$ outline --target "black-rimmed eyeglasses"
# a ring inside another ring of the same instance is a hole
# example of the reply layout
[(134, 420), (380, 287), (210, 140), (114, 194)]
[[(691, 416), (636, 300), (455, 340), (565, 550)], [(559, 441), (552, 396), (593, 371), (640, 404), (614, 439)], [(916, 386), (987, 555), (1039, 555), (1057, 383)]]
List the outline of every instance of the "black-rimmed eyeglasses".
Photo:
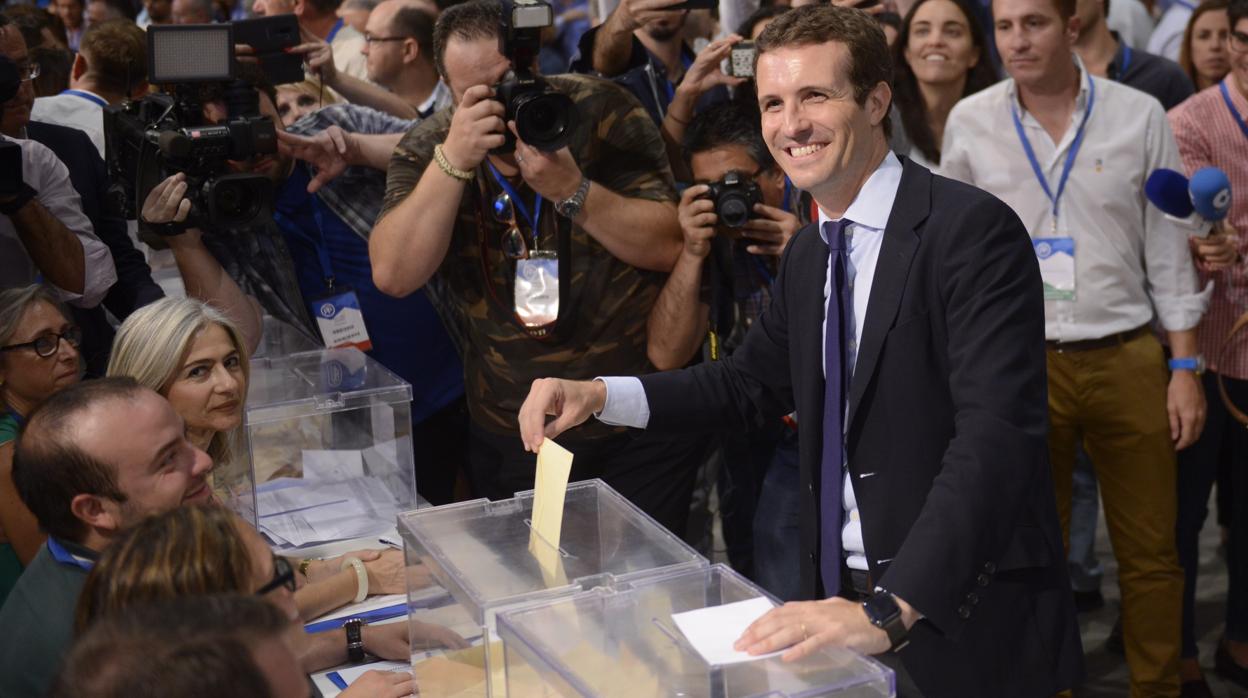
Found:
[(296, 591), (297, 585), (293, 568), (287, 558), (279, 556), (274, 556), (273, 560), (274, 570), (273, 578), (255, 593), (259, 596), (264, 595), (281, 587), (283, 587), (292, 592)]
[(32, 348), (39, 357), (48, 358), (57, 353), (62, 339), (75, 349), (79, 349), (81, 345), (82, 333), (78, 327), (71, 327), (60, 333), (47, 333), (38, 337), (34, 341), (0, 347), (0, 351), (5, 352), (28, 348)]

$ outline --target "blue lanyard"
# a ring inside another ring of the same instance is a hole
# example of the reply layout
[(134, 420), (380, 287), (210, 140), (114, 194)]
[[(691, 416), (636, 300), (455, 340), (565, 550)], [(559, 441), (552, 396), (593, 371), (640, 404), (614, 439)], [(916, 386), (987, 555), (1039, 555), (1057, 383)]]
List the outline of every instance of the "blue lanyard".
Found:
[(327, 289), (333, 290), (335, 281), (335, 276), (330, 256), (324, 240), (323, 205), (318, 196), (312, 195), (311, 200), (313, 211), (313, 217), (318, 230), (318, 236), (314, 238), (296, 224), (288, 217), (279, 211), (274, 210), (273, 215), (276, 222), (291, 235), (307, 243), (315, 249)]
[(46, 544), (53, 559), (60, 564), (73, 566), (88, 572), (92, 569), (93, 564), (89, 561), (78, 558), (71, 553), (58, 541), (54, 537), (48, 536)]
[(784, 179), (784, 190), (782, 204), (782, 209), (787, 213), (791, 213), (790, 206), (791, 208), (791, 198), (793, 194), (793, 187), (790, 179), (786, 175)]
[(1122, 62), (1117, 72), (1119, 77), (1122, 78), (1127, 72), (1132, 62), (1133, 52), (1130, 46), (1124, 43), (1122, 45)]
[(60, 94), (76, 96), (89, 101), (101, 107), (106, 107), (107, 103), (105, 100), (91, 93), (73, 89), (65, 89)]
[(1232, 100), (1225, 82), (1225, 80), (1218, 85), (1224, 101), (1237, 124), (1246, 137), (1248, 137), (1248, 125), (1235, 107)]
[(1052, 191), (1026, 134), (1016, 107), (1011, 103), (1011, 113), (1015, 128), (1029, 162), (1046, 195), (1052, 203), (1053, 222), (1056, 227), (1059, 208), (1059, 203), (1085, 134), (1088, 121), (1094, 105), (1095, 91), (1095, 82), (1089, 75), (1089, 95), (1084, 115), (1076, 134), (1070, 146), (1059, 181), (1056, 193)]
[(344, 20), (340, 18), (331, 29), (326, 38), (326, 43), (332, 43), (337, 33), (344, 27)]
[(1191, 11), (1195, 11), (1195, 4), (1186, 0), (1174, 0), (1174, 4), (1179, 5)]
[(535, 204), (535, 214), (531, 215), (518, 193), (511, 185), (498, 171), (493, 164), (487, 161), (487, 165), (493, 176), (510, 198), (514, 207), (518, 210), (531, 227), (534, 249), (537, 247), (538, 228), (542, 208), (543, 198), (540, 194), (536, 195)]

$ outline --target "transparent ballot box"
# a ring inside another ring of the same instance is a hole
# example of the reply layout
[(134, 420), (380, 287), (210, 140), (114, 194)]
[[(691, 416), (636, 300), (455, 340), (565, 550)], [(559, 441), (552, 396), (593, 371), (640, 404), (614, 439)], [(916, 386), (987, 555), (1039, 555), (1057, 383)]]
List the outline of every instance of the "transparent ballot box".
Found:
[[(518, 493), (514, 498), (493, 502), (479, 500), (402, 513), (398, 525), (404, 539), (408, 569), (408, 599), (414, 670), (422, 695), (453, 696), (502, 696), (502, 648), (493, 635), (494, 618), (500, 610), (569, 596), (604, 584), (614, 584), (664, 571), (705, 568), (708, 563), (699, 554), (601, 481), (593, 480), (569, 485), (565, 494), (561, 538), (557, 548), (532, 533), (533, 491)], [(446, 643), (448, 629), (459, 637)]]
[(277, 550), (288, 550), (382, 534), (393, 529), (398, 512), (414, 508), (417, 503), (410, 420), (411, 389), (408, 384), (357, 349), (316, 350), (252, 361), (245, 421), (246, 447), (250, 465), (229, 487), (235, 509), (252, 520)]
[(252, 356), (253, 361), (258, 358), (278, 358), (302, 352), (320, 350), (324, 346), (307, 332), (266, 314), (262, 321), (262, 332), (260, 341)]
[(509, 695), (530, 698), (654, 698), (674, 696), (693, 698), (778, 698), (826, 696), (870, 698), (894, 696), (893, 672), (875, 661), (844, 649), (825, 648), (796, 662), (785, 662), (778, 656), (733, 663), (712, 664), (705, 661), (672, 619), (673, 614), (759, 598), (776, 603), (766, 592), (720, 563), (703, 569), (684, 570), (591, 590), (546, 604), (502, 612), (497, 618), (497, 632), (503, 643), (505, 684)]

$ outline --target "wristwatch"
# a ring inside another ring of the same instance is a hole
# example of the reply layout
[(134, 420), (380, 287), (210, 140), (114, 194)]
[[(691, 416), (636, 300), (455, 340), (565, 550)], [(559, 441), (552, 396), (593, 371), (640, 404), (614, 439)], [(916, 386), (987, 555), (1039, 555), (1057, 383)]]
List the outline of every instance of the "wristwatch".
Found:
[(1206, 367), (1205, 360), (1202, 355), (1197, 355), (1192, 357), (1176, 358), (1171, 358), (1168, 362), (1168, 366), (1171, 371), (1180, 370), (1189, 370), (1199, 374), (1203, 373)]
[(359, 617), (347, 620), (343, 625), (346, 635), (346, 641), (348, 660), (353, 663), (359, 663), (365, 660), (365, 651), (362, 636), (362, 628), (368, 623)]
[(904, 624), (900, 607), (893, 596), (886, 591), (880, 590), (863, 602), (862, 605), (870, 622), (886, 632), (890, 643), (889, 651), (896, 652), (908, 645), (908, 631)]
[(585, 202), (590, 185), (590, 181), (587, 177), (583, 176), (580, 184), (577, 189), (569, 198), (555, 203), (555, 209), (561, 215), (569, 219), (574, 219), (580, 212)]

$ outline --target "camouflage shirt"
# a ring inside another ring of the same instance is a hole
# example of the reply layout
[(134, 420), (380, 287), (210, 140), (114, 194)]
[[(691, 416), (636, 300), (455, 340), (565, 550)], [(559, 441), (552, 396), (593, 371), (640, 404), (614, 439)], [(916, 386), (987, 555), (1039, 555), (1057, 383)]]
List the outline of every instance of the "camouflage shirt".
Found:
[[(538, 236), (541, 249), (558, 249), (561, 294), (559, 320), (551, 338), (534, 339), (519, 324), (513, 315), (515, 262), (504, 255), (500, 245), (506, 226), (495, 221), (489, 204), (503, 190), (483, 165), (464, 189), (448, 253), (426, 289), (463, 354), (468, 405), (475, 423), (495, 433), (517, 435), (517, 414), (533, 380), (543, 377), (589, 379), (601, 375), (635, 375), (652, 370), (646, 355), (646, 321), (666, 275), (635, 268), (619, 260), (581, 228), (555, 213), (552, 201), (543, 204)], [(625, 197), (673, 203), (677, 198), (661, 135), (638, 102), (622, 88), (601, 79), (572, 75), (547, 78), (551, 84), (576, 102), (581, 120), (568, 148), (592, 187), (605, 187)], [(445, 141), (454, 109), (446, 109), (412, 129), (397, 146), (389, 168), (382, 218), (409, 195), (432, 160), (433, 147)], [(570, 441), (598, 438), (615, 430), (593, 421), (565, 436)], [(511, 182), (529, 209), (536, 196), (522, 180)]]

